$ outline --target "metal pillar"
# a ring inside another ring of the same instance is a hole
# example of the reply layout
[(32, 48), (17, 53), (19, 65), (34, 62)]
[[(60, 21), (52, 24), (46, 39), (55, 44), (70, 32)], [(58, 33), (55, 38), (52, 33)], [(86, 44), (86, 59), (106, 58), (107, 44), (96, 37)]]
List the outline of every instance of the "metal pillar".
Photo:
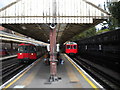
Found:
[(50, 77), (49, 81), (51, 82), (58, 81), (57, 72), (57, 61), (58, 61), (56, 57), (57, 52), (56, 51), (56, 0), (52, 0), (52, 5), (53, 3), (52, 7), (53, 15), (54, 16), (52, 20), (52, 24), (50, 24), (50, 29), (51, 27), (50, 34)]
[(58, 81), (57, 74), (57, 62), (58, 60), (56, 58), (56, 29), (51, 29), (50, 32), (50, 80), (49, 78), (50, 82)]

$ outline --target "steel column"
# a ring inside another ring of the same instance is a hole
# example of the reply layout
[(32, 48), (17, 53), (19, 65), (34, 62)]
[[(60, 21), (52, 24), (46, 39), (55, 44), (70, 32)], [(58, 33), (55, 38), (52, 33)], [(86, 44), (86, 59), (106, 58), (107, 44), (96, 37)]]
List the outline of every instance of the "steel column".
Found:
[(54, 17), (52, 19), (52, 24), (50, 26), (51, 30), (50, 31), (50, 82), (58, 81), (57, 74), (56, 76), (57, 72), (57, 65), (56, 52), (56, 0), (52, 0), (52, 13)]
[(50, 81), (52, 81), (52, 82), (57, 80), (57, 65), (56, 52), (56, 29), (52, 29), (51, 31), (50, 29)]

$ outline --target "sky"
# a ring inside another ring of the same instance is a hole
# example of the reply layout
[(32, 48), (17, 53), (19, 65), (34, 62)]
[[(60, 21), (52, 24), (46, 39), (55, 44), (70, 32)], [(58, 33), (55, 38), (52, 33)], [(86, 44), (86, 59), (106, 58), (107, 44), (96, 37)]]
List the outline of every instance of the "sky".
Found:
[(5, 6), (14, 1), (16, 0), (0, 0), (0, 8), (4, 7)]

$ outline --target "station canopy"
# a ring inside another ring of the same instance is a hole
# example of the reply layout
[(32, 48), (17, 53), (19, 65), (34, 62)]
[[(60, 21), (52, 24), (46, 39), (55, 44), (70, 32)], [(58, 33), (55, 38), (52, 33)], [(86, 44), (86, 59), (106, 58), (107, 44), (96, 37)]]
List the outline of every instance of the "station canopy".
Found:
[(3, 26), (12, 30), (28, 36), (40, 41), (47, 42), (49, 41), (49, 35), (50, 29), (49, 24), (52, 23), (57, 23), (56, 27), (57, 33), (56, 37), (57, 39), (57, 43), (63, 43), (70, 39), (74, 36), (100, 23), (105, 20), (109, 17), (109, 13), (102, 9), (98, 7), (92, 3), (86, 0), (15, 0), (17, 1), (13, 2), (6, 6), (0, 9), (0, 23)]

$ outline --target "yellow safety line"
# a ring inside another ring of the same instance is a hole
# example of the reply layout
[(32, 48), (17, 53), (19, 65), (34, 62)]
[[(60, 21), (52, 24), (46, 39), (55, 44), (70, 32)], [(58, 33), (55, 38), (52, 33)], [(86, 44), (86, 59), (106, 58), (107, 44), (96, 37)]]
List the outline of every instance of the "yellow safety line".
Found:
[(18, 80), (27, 72), (35, 65), (42, 59), (39, 59), (36, 63), (25, 71), (18, 77), (13, 81), (7, 85), (7, 86), (2, 89), (2, 90), (6, 90), (8, 88)]
[(18, 80), (29, 70), (32, 68), (27, 69), (25, 72), (24, 72), (18, 77), (13, 81), (5, 87), (2, 89), (5, 90), (8, 88)]
[(95, 87), (95, 90), (98, 90), (98, 88), (89, 80), (79, 68), (69, 59), (71, 58), (68, 58), (66, 54), (64, 54), (65, 56), (71, 63), (78, 71), (84, 78), (94, 89)]

